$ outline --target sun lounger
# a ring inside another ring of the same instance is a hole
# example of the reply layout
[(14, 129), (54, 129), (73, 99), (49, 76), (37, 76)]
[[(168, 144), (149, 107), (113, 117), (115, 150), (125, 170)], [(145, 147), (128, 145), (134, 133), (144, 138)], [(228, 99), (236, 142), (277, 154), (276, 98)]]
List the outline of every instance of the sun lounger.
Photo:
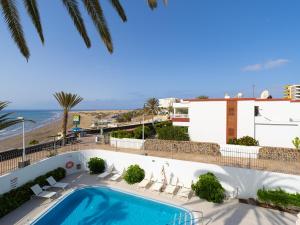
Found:
[(114, 167), (113, 163), (112, 165), (108, 167), (106, 171), (96, 177), (100, 178), (98, 179), (103, 179), (107, 177), (112, 174)]
[(66, 183), (58, 182), (51, 176), (46, 179), (49, 184), (51, 187), (64, 189), (70, 184)]
[(115, 181), (120, 180), (118, 179), (122, 178), (123, 175), (125, 171), (125, 168), (123, 168), (122, 172), (118, 172), (113, 175), (110, 179), (110, 180)]
[(32, 185), (31, 189), (35, 195), (35, 196), (43, 198), (48, 198), (48, 199), (53, 197), (53, 196), (57, 195), (57, 192), (55, 192), (43, 191), (41, 187), (37, 184), (33, 186)]
[(151, 173), (146, 173), (146, 175), (142, 181), (138, 184), (138, 188), (146, 188), (152, 181), (153, 175), (152, 171)]
[(167, 184), (165, 191), (167, 194), (172, 194), (173, 196), (178, 186), (178, 178), (173, 177), (170, 182), (171, 183)]
[(153, 185), (151, 186), (151, 190), (161, 192), (163, 187), (165, 186), (165, 179), (166, 178), (162, 177), (158, 179), (157, 179)]
[(187, 198), (189, 198), (192, 191), (191, 187), (192, 183), (192, 182), (190, 183), (183, 183), (178, 186), (182, 186), (181, 187), (178, 192), (177, 195), (177, 196), (185, 198), (189, 199)]

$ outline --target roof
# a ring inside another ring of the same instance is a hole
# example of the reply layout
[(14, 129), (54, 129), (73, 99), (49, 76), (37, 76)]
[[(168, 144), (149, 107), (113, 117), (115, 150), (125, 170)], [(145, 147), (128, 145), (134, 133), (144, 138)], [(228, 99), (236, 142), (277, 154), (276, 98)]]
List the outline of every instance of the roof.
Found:
[(284, 101), (295, 102), (299, 102), (300, 104), (300, 100), (296, 100), (281, 98), (264, 99), (256, 98), (216, 98), (200, 99), (194, 98), (196, 99), (184, 99), (184, 101), (195, 102), (213, 101), (267, 101), (271, 102), (278, 101)]

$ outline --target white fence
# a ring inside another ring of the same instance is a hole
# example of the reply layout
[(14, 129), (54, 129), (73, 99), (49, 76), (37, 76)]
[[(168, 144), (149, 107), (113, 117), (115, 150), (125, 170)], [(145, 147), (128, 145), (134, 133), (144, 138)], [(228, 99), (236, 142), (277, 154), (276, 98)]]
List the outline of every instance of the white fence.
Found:
[(140, 139), (122, 138), (123, 139), (117, 138), (110, 137), (110, 145), (117, 148), (125, 148), (138, 149), (142, 149), (145, 141)]
[(233, 145), (229, 145), (225, 144), (227, 145), (220, 145), (220, 151), (222, 156), (232, 157), (247, 158), (254, 158), (254, 159), (258, 158), (257, 155), (258, 157), (259, 149), (262, 147), (256, 146), (249, 146)]
[[(280, 187), (290, 192), (300, 192), (300, 176), (272, 172), (238, 168), (202, 163), (156, 157), (125, 153), (93, 149), (67, 153), (52, 157), (2, 176), (0, 176), (0, 194), (8, 191), (14, 188), (11, 182), (17, 180), (16, 187), (17, 187), (33, 179), (38, 176), (43, 174), (58, 167), (64, 167), (68, 161), (73, 161), (75, 164), (80, 163), (85, 171), (87, 162), (91, 157), (100, 157), (104, 159), (108, 165), (113, 164), (117, 170), (122, 170), (123, 168), (133, 164), (138, 164), (148, 173), (152, 172), (155, 178), (159, 176), (162, 166), (164, 166), (167, 178), (173, 176), (177, 177), (181, 182), (190, 183), (193, 179), (194, 183), (202, 173), (213, 172), (220, 180), (222, 184), (229, 191), (238, 189), (239, 197), (245, 198), (252, 197), (256, 197), (257, 189), (264, 187), (269, 188), (275, 188)], [(74, 168), (66, 170), (68, 174), (79, 171)]]

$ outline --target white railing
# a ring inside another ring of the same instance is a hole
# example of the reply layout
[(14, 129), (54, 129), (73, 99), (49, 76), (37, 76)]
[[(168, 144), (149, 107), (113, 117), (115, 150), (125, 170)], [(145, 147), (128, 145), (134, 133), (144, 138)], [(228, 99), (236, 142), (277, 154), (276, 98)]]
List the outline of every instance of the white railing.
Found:
[(222, 156), (232, 157), (247, 158), (254, 158), (254, 159), (258, 158), (259, 149), (262, 147), (258, 146), (250, 146), (232, 145), (220, 145), (220, 151)]

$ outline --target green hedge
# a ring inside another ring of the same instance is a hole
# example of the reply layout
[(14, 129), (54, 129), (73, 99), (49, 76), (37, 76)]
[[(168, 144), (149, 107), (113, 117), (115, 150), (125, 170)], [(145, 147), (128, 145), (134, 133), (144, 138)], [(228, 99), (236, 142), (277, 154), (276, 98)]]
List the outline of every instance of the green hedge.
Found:
[(259, 142), (253, 138), (249, 136), (245, 136), (237, 139), (230, 139), (228, 143), (229, 144), (237, 145), (250, 146), (258, 146), (259, 144)]
[[(128, 131), (126, 130), (120, 130), (111, 132), (111, 137), (118, 138), (129, 138), (142, 139), (142, 136), (143, 130), (142, 126), (138, 126), (133, 130)], [(145, 126), (144, 129), (144, 138), (147, 138), (152, 135), (154, 130), (149, 127), (150, 126)]]
[(166, 126), (159, 129), (157, 129), (158, 137), (158, 139), (167, 140), (188, 141), (190, 140), (189, 138), (188, 131), (186, 127), (168, 126)]
[(263, 188), (264, 189), (259, 189), (257, 192), (258, 200), (261, 202), (274, 205), (277, 206), (283, 207), (285, 208), (289, 206), (293, 206), (300, 207), (300, 193), (292, 194), (288, 193), (285, 191), (279, 188), (277, 189), (273, 189), (267, 190)]
[(48, 184), (45, 179), (51, 176), (55, 178), (54, 179), (58, 181), (64, 178), (66, 174), (66, 172), (64, 168), (60, 167), (56, 169), (36, 178), (32, 181), (30, 181), (23, 185), (19, 187), (1, 195), (0, 198), (0, 218), (1, 218), (12, 211), (17, 208), (30, 199), (33, 194), (33, 193), (30, 188), (34, 185), (38, 184), (41, 186)]
[(96, 157), (92, 157), (94, 158), (90, 158), (90, 160), (88, 162), (88, 167), (90, 171), (91, 174), (99, 174), (104, 172), (105, 168), (105, 161), (103, 159)]
[(124, 175), (124, 179), (128, 184), (132, 184), (141, 182), (144, 178), (145, 177), (145, 173), (143, 169), (138, 165), (131, 165), (126, 171)]
[(197, 196), (210, 202), (218, 203), (222, 203), (225, 198), (225, 191), (224, 189), (217, 178), (213, 173), (208, 172), (208, 173), (199, 176), (199, 180), (194, 185), (193, 183), (192, 188)]

